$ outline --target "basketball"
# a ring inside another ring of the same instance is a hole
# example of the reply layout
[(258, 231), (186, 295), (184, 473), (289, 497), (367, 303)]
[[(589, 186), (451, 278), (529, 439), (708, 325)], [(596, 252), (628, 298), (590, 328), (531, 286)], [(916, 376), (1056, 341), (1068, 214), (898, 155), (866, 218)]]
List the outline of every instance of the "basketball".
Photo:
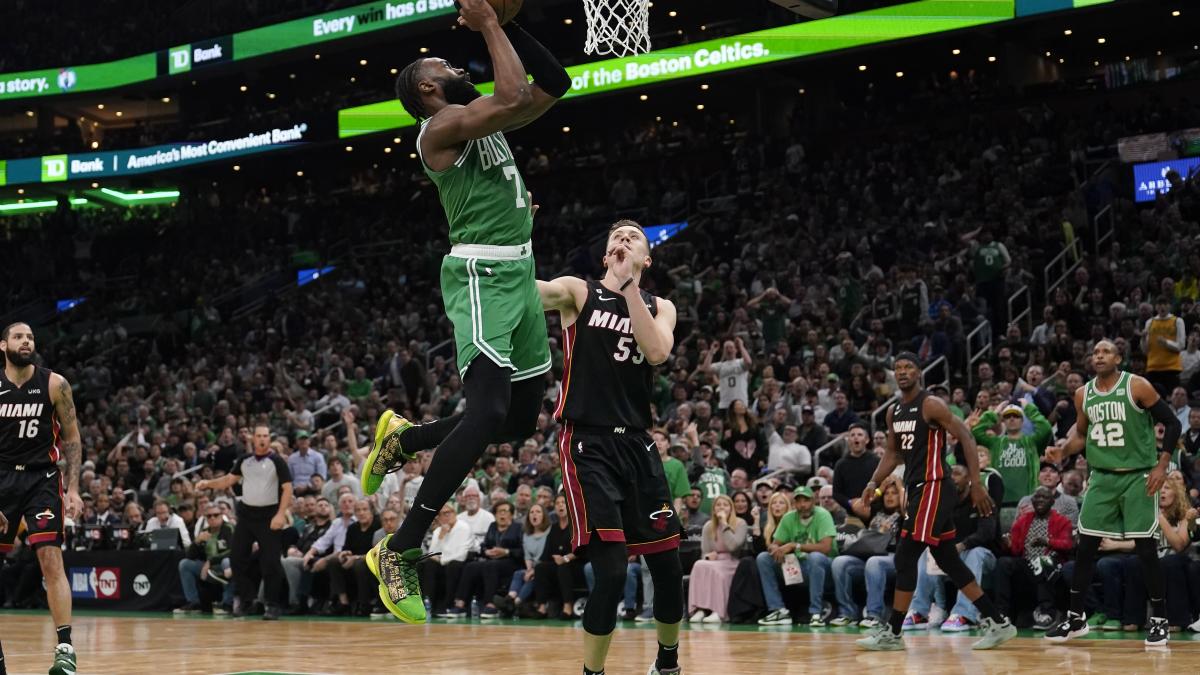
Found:
[(503, 25), (514, 19), (522, 8), (523, 0), (488, 0), (489, 4), (493, 7), (497, 15), (500, 25)]

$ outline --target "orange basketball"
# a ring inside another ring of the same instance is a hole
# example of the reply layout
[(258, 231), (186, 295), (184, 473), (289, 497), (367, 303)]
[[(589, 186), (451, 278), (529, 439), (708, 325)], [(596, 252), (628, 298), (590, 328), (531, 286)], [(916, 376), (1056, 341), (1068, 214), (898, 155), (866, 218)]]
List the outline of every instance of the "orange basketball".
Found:
[(515, 18), (522, 6), (523, 0), (487, 0), (495, 11), (500, 24), (503, 25)]

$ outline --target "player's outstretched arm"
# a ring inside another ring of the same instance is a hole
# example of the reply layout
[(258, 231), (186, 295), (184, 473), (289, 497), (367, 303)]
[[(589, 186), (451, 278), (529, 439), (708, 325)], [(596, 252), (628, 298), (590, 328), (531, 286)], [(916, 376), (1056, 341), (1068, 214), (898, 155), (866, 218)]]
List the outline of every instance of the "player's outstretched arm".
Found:
[(62, 451), (66, 459), (67, 505), (66, 516), (72, 518), (81, 513), (83, 505), (79, 492), (79, 481), (82, 451), (81, 440), (71, 386), (65, 378), (57, 374), (52, 374), (50, 381), (51, 395), (60, 429), (59, 433)]
[(545, 312), (559, 311), (562, 316), (562, 322), (564, 326), (570, 325), (578, 315), (581, 307), (586, 298), (587, 290), (586, 282), (576, 277), (560, 277), (550, 281), (536, 281), (543, 306)]

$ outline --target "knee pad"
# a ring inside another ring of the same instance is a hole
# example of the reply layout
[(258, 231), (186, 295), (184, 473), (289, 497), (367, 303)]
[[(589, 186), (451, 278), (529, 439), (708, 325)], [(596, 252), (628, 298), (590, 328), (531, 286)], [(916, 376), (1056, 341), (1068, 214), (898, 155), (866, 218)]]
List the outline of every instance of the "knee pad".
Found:
[(604, 542), (597, 539), (589, 544), (587, 553), (591, 564), (595, 581), (584, 613), (583, 626), (588, 633), (595, 635), (607, 635), (615, 629), (617, 608), (623, 595), (626, 578), (627, 555), (625, 545), (618, 542)]
[(672, 550), (646, 555), (645, 559), (651, 575), (654, 586), (654, 616), (657, 621), (667, 624), (682, 622), (683, 614), (682, 567), (678, 550)]

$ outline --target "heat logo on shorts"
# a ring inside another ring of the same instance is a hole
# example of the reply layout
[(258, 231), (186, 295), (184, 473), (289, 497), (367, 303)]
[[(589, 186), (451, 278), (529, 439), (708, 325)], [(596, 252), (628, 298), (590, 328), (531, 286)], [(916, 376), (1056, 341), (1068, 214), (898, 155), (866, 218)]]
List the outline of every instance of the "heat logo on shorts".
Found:
[(665, 531), (668, 522), (670, 517), (674, 513), (670, 505), (663, 503), (659, 509), (648, 516), (652, 522), (653, 529), (660, 532)]

